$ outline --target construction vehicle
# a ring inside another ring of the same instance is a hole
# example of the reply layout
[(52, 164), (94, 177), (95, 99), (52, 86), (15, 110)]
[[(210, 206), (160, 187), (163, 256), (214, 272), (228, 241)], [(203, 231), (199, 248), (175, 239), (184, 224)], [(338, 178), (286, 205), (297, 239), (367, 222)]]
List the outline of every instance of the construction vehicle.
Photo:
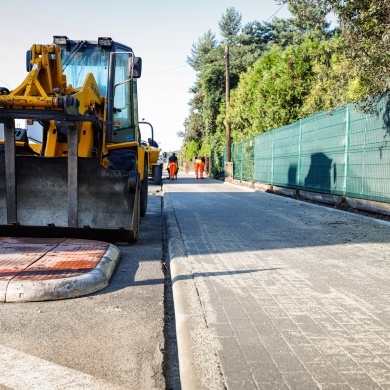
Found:
[[(0, 121), (4, 129), (4, 139), (0, 141), (0, 236), (47, 237), (76, 237), (114, 241), (136, 241), (139, 233), (140, 218), (146, 214), (148, 195), (148, 154), (141, 143), (138, 117), (137, 78), (141, 77), (142, 59), (135, 56), (132, 49), (107, 37), (100, 38), (96, 41), (82, 40), (71, 40), (64, 36), (55, 36), (52, 44), (35, 44), (27, 51), (26, 64), (28, 74), (20, 86), (11, 91), (0, 86)], [(14, 128), (16, 119), (39, 122), (42, 128), (42, 143), (29, 143), (27, 133)]]
[[(153, 184), (160, 185), (162, 181), (163, 163), (161, 157), (160, 159), (161, 148), (156, 147), (152, 145), (149, 145), (147, 141), (143, 140), (147, 138), (143, 135), (146, 133), (141, 130), (141, 134), (143, 137), (141, 144), (145, 146), (145, 149), (148, 154), (148, 177), (153, 179)], [(150, 135), (148, 138), (153, 142), (154, 140), (154, 130), (152, 125), (150, 122), (142, 121), (138, 123), (141, 125), (146, 125), (149, 127)]]

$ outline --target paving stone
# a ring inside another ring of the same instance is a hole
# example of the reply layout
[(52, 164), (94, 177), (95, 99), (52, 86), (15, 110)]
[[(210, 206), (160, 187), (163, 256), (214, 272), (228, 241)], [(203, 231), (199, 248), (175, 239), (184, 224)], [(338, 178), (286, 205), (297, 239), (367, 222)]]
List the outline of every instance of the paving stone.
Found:
[(289, 389), (294, 390), (314, 390), (320, 388), (318, 384), (314, 380), (306, 371), (301, 372), (289, 372), (283, 373), (283, 377)]
[(283, 382), (283, 377), (282, 375), (276, 366), (272, 361), (264, 360), (254, 362), (248, 362), (254, 379), (257, 383), (272, 382), (276, 382), (280, 383)]
[(342, 373), (341, 375), (346, 382), (352, 389), (361, 390), (378, 390), (382, 388), (379, 384), (375, 383), (373, 379), (368, 375), (364, 373), (358, 373), (353, 372), (349, 373)]
[(283, 382), (262, 382), (257, 384), (258, 388), (262, 390), (287, 390), (289, 389), (287, 385)]
[(261, 342), (258, 342), (252, 345), (240, 345), (240, 347), (245, 358), (248, 363), (253, 363), (261, 361), (264, 362), (272, 363), (272, 360), (270, 355), (268, 351), (263, 345)]
[(271, 357), (279, 371), (282, 373), (289, 372), (300, 372), (305, 371), (305, 368), (300, 361), (296, 356), (296, 355), (291, 352), (286, 352), (288, 353), (275, 354), (277, 353), (271, 353)]
[(319, 383), (334, 384), (344, 384), (347, 382), (343, 378), (330, 364), (325, 363), (305, 363), (306, 368), (315, 381)]
[(256, 389), (257, 386), (254, 380), (250, 371), (244, 372), (240, 371), (236, 371), (230, 370), (225, 377), (225, 382), (227, 389), (236, 390), (240, 389), (241, 390), (251, 390)]
[(249, 372), (249, 366), (244, 357), (237, 341), (235, 337), (227, 337), (219, 339), (219, 348), (217, 352), (221, 362), (222, 370), (225, 376), (232, 372), (240, 371), (245, 372)]
[(325, 364), (326, 362), (326, 358), (312, 345), (292, 345), (291, 348), (297, 356), (301, 362), (308, 363), (320, 363)]
[(294, 331), (296, 330), (290, 331), (292, 330), (282, 330), (281, 333), (283, 337), (290, 346), (293, 345), (308, 345), (312, 346), (312, 343), (308, 337), (300, 330)]
[(337, 355), (339, 354), (335, 355), (329, 355), (326, 357), (328, 362), (340, 373), (363, 373), (364, 369), (353, 360), (349, 355), (345, 354)]
[(234, 333), (232, 328), (231, 327), (230, 323), (211, 323), (210, 322), (209, 327), (215, 336), (216, 337), (234, 337)]

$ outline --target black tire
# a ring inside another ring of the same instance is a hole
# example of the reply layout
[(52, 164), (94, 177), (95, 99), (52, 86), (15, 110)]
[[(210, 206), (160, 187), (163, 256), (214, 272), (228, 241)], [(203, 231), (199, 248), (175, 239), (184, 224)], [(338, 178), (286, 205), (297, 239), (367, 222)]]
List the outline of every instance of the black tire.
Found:
[(136, 242), (138, 239), (140, 224), (140, 202), (141, 194), (139, 182), (139, 175), (138, 171), (130, 171), (129, 174), (128, 185), (128, 189), (129, 193), (134, 195), (134, 205), (131, 228), (129, 232), (128, 239), (128, 243)]
[(146, 215), (148, 200), (148, 162), (147, 157), (145, 154), (144, 171), (144, 178), (141, 183), (140, 200), (140, 216), (143, 217)]
[(155, 185), (160, 185), (162, 181), (162, 165), (156, 165), (154, 168), (153, 181)]
[[(140, 196), (136, 196), (137, 201), (138, 200), (134, 206), (136, 208), (134, 214), (135, 221), (133, 221), (132, 232), (129, 238), (129, 242), (131, 243), (135, 243), (138, 239), (140, 226)], [(140, 192), (139, 188), (136, 190)], [(140, 195), (140, 194), (141, 193), (137, 194)]]

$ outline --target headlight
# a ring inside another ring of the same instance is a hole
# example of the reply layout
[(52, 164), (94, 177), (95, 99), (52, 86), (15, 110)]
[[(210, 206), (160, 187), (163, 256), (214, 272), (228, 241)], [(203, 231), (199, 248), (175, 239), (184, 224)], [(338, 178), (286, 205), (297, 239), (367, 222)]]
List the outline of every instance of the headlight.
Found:
[(108, 37), (99, 37), (98, 40), (98, 46), (101, 47), (111, 47), (112, 45), (112, 39)]
[(67, 46), (68, 42), (68, 38), (65, 36), (54, 36), (53, 39), (53, 43), (60, 46)]

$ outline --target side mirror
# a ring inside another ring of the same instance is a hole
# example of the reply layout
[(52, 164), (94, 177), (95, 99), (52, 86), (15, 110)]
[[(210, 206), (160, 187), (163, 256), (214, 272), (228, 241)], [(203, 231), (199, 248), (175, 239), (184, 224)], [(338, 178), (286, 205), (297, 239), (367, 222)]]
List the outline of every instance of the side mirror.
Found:
[(139, 78), (141, 77), (142, 65), (142, 59), (139, 57), (135, 57), (131, 56), (128, 60), (128, 76), (130, 79), (135, 78)]
[(139, 78), (141, 77), (142, 67), (142, 58), (140, 57), (134, 57), (133, 70), (133, 77), (135, 78)]
[(31, 50), (28, 50), (26, 53), (26, 68), (27, 72), (30, 72), (32, 69), (31, 61), (32, 59), (32, 54)]

